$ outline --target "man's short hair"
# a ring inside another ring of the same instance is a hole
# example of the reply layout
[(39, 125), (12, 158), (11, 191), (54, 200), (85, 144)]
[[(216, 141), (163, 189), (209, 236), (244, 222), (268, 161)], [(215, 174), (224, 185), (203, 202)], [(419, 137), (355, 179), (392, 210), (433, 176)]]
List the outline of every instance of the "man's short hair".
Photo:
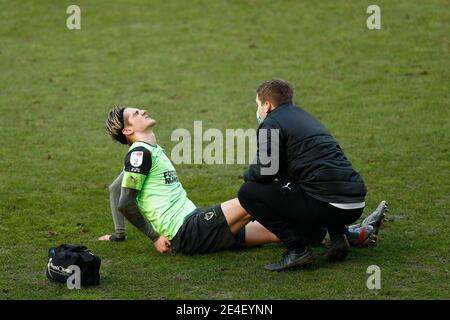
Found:
[(256, 90), (256, 92), (261, 103), (265, 103), (268, 99), (275, 107), (288, 103), (292, 104), (293, 96), (293, 90), (288, 82), (280, 79), (276, 79), (274, 80), (269, 80), (262, 83)]
[(128, 144), (127, 138), (122, 131), (124, 127), (124, 113), (125, 107), (115, 106), (109, 113), (106, 122), (105, 127), (108, 133), (112, 139), (117, 141), (123, 144)]

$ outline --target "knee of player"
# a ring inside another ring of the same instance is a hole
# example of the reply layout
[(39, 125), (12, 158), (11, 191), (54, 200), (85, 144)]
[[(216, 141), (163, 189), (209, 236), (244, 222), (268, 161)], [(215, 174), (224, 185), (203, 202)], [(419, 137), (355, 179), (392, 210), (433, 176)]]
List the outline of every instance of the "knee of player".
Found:
[(252, 221), (254, 220), (252, 216), (247, 212), (246, 213), (243, 218), (245, 220)]

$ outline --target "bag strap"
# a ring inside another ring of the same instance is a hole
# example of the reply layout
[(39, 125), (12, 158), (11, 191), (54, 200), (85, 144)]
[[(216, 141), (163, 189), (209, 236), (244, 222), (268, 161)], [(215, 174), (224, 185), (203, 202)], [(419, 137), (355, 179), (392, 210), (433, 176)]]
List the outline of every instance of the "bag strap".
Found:
[(80, 255), (81, 260), (84, 262), (89, 262), (95, 259), (95, 255), (89, 252), (82, 252)]

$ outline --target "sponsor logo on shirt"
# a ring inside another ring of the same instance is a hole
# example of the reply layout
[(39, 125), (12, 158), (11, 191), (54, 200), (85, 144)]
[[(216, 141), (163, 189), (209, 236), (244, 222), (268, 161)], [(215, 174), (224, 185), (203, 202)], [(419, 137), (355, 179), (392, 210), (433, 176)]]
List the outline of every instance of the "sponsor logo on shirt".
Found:
[(179, 180), (177, 176), (176, 171), (172, 171), (174, 170), (170, 171), (167, 171), (162, 174), (164, 174), (165, 184), (172, 184), (178, 182)]
[(136, 178), (130, 175), (129, 177), (128, 175), (127, 182), (127, 186), (132, 187), (136, 187), (138, 184), (138, 182)]

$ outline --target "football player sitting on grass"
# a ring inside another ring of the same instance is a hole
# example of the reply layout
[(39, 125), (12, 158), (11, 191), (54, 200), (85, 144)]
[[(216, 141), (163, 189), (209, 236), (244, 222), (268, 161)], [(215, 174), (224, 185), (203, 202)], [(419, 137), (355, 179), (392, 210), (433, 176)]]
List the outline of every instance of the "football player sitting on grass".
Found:
[[(190, 254), (215, 252), (221, 250), (262, 245), (267, 243), (280, 242), (277, 237), (249, 215), (243, 208), (237, 198), (213, 206), (207, 209), (198, 208), (188, 197), (178, 178), (174, 167), (164, 150), (157, 142), (153, 129), (156, 121), (149, 116), (145, 110), (128, 107), (114, 107), (109, 113), (106, 123), (106, 130), (112, 138), (129, 147), (124, 163), (124, 168), (122, 172), (109, 187), (110, 202), (115, 229), (114, 234), (101, 236), (98, 240), (109, 241), (122, 241), (126, 239), (124, 217), (149, 238), (158, 252), (163, 253), (172, 251)], [(374, 244), (377, 239), (377, 234), (387, 211), (387, 205), (383, 200), (376, 210), (359, 224), (349, 227), (349, 240), (352, 245), (367, 246)], [(322, 228), (315, 238), (317, 243), (326, 243), (327, 230)]]

